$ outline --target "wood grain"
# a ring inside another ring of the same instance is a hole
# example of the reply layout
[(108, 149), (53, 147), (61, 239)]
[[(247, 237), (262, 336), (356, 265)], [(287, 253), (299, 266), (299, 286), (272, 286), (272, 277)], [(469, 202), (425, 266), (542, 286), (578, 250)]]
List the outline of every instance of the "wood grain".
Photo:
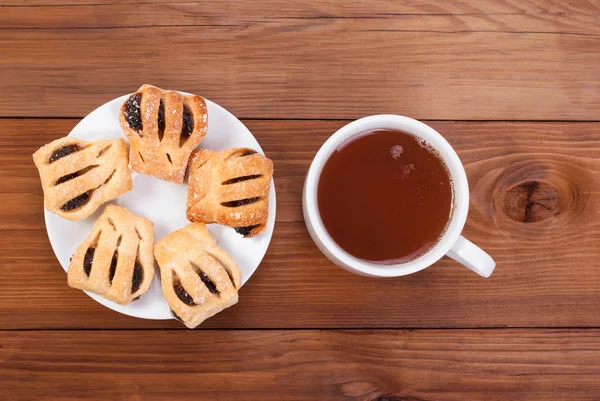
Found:
[[(538, 0), (521, 3), (514, 1), (467, 1), (442, 4), (431, 1), (405, 1), (400, 5), (396, 2), (384, 0), (344, 3), (328, 1), (312, 1), (309, 6), (305, 1), (295, 0), (290, 1), (274, 0), (250, 3), (240, 3), (232, 0), (211, 2), (209, 7), (201, 7), (202, 2), (195, 1), (125, 2), (107, 2), (103, 4), (93, 0), (94, 4), (89, 5), (81, 1), (71, 4), (53, 4), (49, 0), (32, 7), (21, 1), (19, 6), (5, 8), (0, 16), (0, 27), (7, 29), (33, 29), (114, 28), (168, 26), (188, 26), (212, 24), (238, 24), (240, 20), (248, 22), (271, 22), (275, 19), (337, 19), (350, 18), (363, 19), (365, 24), (389, 24), (388, 28), (402, 29), (417, 28), (424, 30), (436, 25), (437, 30), (445, 32), (462, 31), (495, 31), (554, 33), (589, 34), (600, 33), (600, 27), (596, 24), (600, 8), (591, 2), (579, 1), (568, 3)], [(137, 12), (131, 12), (134, 5)]]
[(206, 331), (202, 332), (142, 331), (76, 331), (0, 332), (0, 396), (10, 401), (41, 400), (188, 400), (324, 400), (415, 401), (513, 400), (532, 401), (564, 400), (597, 401), (600, 387), (600, 330), (463, 330), (447, 331)]
[[(0, 0), (0, 311), (0, 400), (351, 400), (370, 401), (557, 400), (600, 401), (600, 135), (600, 3), (596, 0), (528, 0), (394, 1), (266, 0), (261, 2), (176, 0)], [(177, 322), (134, 319), (109, 310), (77, 290), (70, 289), (49, 244), (44, 226), (42, 190), (30, 155), (42, 145), (68, 133), (78, 120), (100, 104), (138, 88), (143, 82), (198, 93), (228, 108), (245, 122), (274, 162), (278, 205), (275, 235), (261, 267), (240, 292), (240, 302), (192, 331)], [(301, 191), (310, 162), (327, 137), (351, 119), (378, 113), (395, 113), (425, 119), (448, 139), (464, 162), (471, 190), (470, 213), (464, 234), (494, 256), (499, 265), (490, 280), (481, 278), (447, 258), (420, 273), (397, 279), (370, 279), (346, 273), (327, 260), (313, 244), (302, 221)]]
[[(241, 291), (239, 304), (205, 323), (205, 327), (234, 328), (344, 328), (527, 327), (600, 327), (600, 276), (597, 271), (600, 250), (597, 246), (600, 235), (599, 207), (600, 181), (600, 123), (429, 122), (454, 146), (465, 165), (471, 188), (471, 208), (464, 235), (490, 252), (499, 264), (491, 279), (484, 280), (452, 261), (445, 259), (421, 273), (398, 279), (370, 279), (349, 274), (330, 263), (318, 250), (306, 232), (301, 213), (301, 193), (304, 178), (311, 160), (326, 138), (347, 121), (249, 121), (245, 122), (274, 162), (278, 205), (277, 221), (273, 240), (262, 266)], [(0, 328), (184, 328), (175, 321), (159, 322), (128, 318), (102, 307), (82, 293), (66, 286), (66, 278), (49, 245), (44, 226), (41, 189), (31, 155), (37, 147), (69, 132), (77, 120), (35, 119), (3, 119), (0, 123), (0, 200), (4, 206), (0, 213)]]
[(101, 103), (148, 83), (200, 93), (245, 118), (355, 118), (369, 114), (390, 113), (410, 115), (422, 119), (509, 120), (600, 120), (600, 51), (600, 5), (590, 1), (560, 2), (538, 0), (525, 4), (517, 0), (448, 2), (398, 2), (382, 1), (344, 4), (333, 2), (270, 1), (261, 3), (211, 2), (210, 6), (197, 2), (147, 4), (61, 5), (29, 2), (38, 6), (4, 7), (0, 16), (0, 92), (11, 94), (0, 98), (0, 116), (82, 116)]

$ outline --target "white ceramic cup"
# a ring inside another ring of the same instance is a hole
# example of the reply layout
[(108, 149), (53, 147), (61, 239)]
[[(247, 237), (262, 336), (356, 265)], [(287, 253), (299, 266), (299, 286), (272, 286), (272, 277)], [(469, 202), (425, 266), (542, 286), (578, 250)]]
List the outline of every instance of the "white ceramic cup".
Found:
[[(343, 127), (333, 134), (323, 145), (312, 162), (305, 181), (303, 196), (303, 209), (304, 217), (309, 233), (320, 250), (333, 262), (348, 271), (363, 275), (379, 277), (393, 277), (407, 275), (427, 268), (446, 255), (460, 263), (483, 277), (489, 277), (495, 268), (495, 262), (487, 253), (465, 238), (460, 235), (467, 218), (469, 203), (469, 189), (465, 170), (457, 154), (448, 142), (436, 130), (421, 122), (407, 117), (395, 115), (374, 115), (357, 120)], [(343, 250), (335, 243), (327, 232), (320, 217), (317, 202), (317, 189), (322, 169), (331, 154), (343, 144), (353, 137), (365, 132), (382, 129), (406, 131), (424, 140), (438, 151), (448, 167), (454, 188), (453, 210), (446, 231), (437, 243), (426, 253), (408, 262), (390, 265), (375, 264), (354, 257)]]

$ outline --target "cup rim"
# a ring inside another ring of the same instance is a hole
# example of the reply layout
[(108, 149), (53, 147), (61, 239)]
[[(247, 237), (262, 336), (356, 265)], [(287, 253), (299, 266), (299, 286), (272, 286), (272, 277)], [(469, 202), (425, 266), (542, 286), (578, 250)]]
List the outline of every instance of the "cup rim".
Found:
[[(324, 253), (337, 264), (344, 268), (366, 275), (382, 277), (394, 277), (415, 273), (428, 267), (443, 257), (458, 239), (466, 221), (469, 203), (469, 193), (467, 177), (463, 166), (458, 156), (452, 147), (441, 134), (423, 122), (404, 116), (383, 114), (365, 117), (354, 121), (337, 130), (321, 147), (311, 163), (304, 186), (303, 205), (306, 223), (313, 239)], [(331, 237), (324, 226), (318, 210), (317, 199), (317, 187), (324, 164), (338, 147), (349, 139), (362, 133), (377, 129), (393, 129), (405, 131), (423, 139), (436, 150), (447, 165), (454, 188), (453, 211), (445, 232), (440, 239), (431, 249), (414, 259), (403, 263), (385, 265), (373, 263), (354, 257), (342, 249)]]

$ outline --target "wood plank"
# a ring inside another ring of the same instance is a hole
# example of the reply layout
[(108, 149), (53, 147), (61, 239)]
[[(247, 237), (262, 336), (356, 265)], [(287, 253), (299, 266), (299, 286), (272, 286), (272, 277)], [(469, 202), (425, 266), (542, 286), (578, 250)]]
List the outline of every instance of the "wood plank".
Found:
[(383, 1), (353, 5), (332, 5), (322, 1), (314, 3), (269, 1), (261, 5), (217, 2), (208, 7), (198, 3), (156, 4), (123, 4), (33, 7), (4, 7), (0, 17), (0, 92), (12, 94), (0, 98), (0, 116), (82, 116), (102, 103), (147, 83), (195, 92), (214, 100), (244, 118), (355, 118), (363, 115), (390, 112), (428, 119), (501, 120), (600, 120), (600, 52), (600, 7), (591, 2), (549, 3), (539, 0), (523, 5), (517, 0), (481, 3), (471, 0), (448, 6), (432, 2), (399, 3)]
[[(379, 280), (351, 275), (331, 264), (317, 249), (306, 232), (301, 213), (302, 184), (311, 159), (328, 136), (347, 122), (343, 121), (257, 121), (245, 121), (274, 162), (278, 204), (277, 222), (272, 243), (262, 266), (241, 291), (241, 300), (238, 305), (206, 322), (205, 327), (232, 328), (308, 328), (339, 327), (353, 328), (452, 327), (600, 327), (600, 274), (596, 268), (600, 253), (597, 245), (600, 234), (599, 204), (600, 184), (600, 123), (525, 123), (429, 122), (453, 144), (466, 167), (471, 189), (471, 208), (465, 231), (466, 236), (487, 250), (499, 263), (493, 277), (485, 281), (452, 261), (445, 259), (423, 272), (403, 278)], [(0, 262), (0, 328), (183, 328), (179, 323), (147, 321), (122, 316), (99, 305), (82, 293), (67, 287), (65, 275), (55, 258), (47, 240), (42, 213), (42, 193), (31, 155), (37, 147), (68, 132), (77, 120), (3, 119), (0, 125)]]
[[(205, 7), (204, 14), (225, 16), (236, 13), (254, 18), (275, 16), (318, 17), (326, 16), (330, 17), (343, 16), (357, 17), (366, 16), (388, 16), (399, 15), (397, 2), (386, 0), (373, 0), (368, 3), (360, 2), (335, 2), (324, 0), (313, 0), (308, 4), (302, 0), (268, 0), (252, 4), (240, 3), (233, 0), (221, 0), (211, 2), (210, 7)], [(599, 13), (599, 7), (595, 2), (577, 0), (568, 3), (544, 0), (532, 0), (525, 3), (520, 3), (514, 0), (466, 0), (459, 2), (448, 2), (442, 3), (429, 0), (407, 0), (402, 3), (402, 11), (407, 15), (499, 15), (511, 14), (516, 15), (538, 14), (550, 19), (554, 15), (584, 18)], [(197, 0), (23, 0), (1, 0), (0, 5), (15, 9), (28, 8), (30, 12), (35, 13), (34, 7), (44, 10), (54, 7), (59, 9), (68, 6), (86, 9), (94, 8), (100, 10), (111, 9), (115, 7), (136, 5), (143, 15), (145, 8), (157, 6), (176, 7), (202, 3)], [(78, 13), (79, 11), (73, 8), (71, 12)]]
[[(600, 34), (598, 23), (599, 7), (589, 2), (557, 3), (540, 0), (525, 3), (514, 1), (469, 1), (443, 4), (431, 1), (413, 1), (403, 2), (401, 11), (397, 3), (384, 0), (345, 3), (326, 1), (312, 1), (309, 7), (305, 1), (293, 1), (271, 0), (252, 4), (240, 3), (232, 0), (215, 2), (209, 7), (198, 7), (198, 1), (150, 2), (130, 4), (123, 2), (100, 4), (87, 5), (77, 1), (76, 6), (50, 4), (47, 0), (33, 8), (27, 5), (15, 7), (6, 7), (0, 15), (0, 26), (4, 29), (37, 29), (112, 28), (166, 26), (191, 26), (213, 24), (239, 24), (240, 20), (254, 22), (275, 22), (272, 20), (293, 18), (314, 19), (323, 18), (332, 19), (355, 18), (363, 19), (364, 27), (380, 28), (383, 22), (387, 29), (426, 30), (434, 26), (441, 32), (490, 30), (495, 31), (555, 33), (588, 34)], [(131, 12), (134, 5), (136, 12)]]
[(600, 330), (436, 330), (432, 331), (166, 331), (76, 331), (0, 332), (0, 395), (9, 400), (104, 400), (108, 399), (179, 400), (335, 400), (412, 401), (514, 400), (533, 401), (562, 400), (597, 401), (600, 387)]

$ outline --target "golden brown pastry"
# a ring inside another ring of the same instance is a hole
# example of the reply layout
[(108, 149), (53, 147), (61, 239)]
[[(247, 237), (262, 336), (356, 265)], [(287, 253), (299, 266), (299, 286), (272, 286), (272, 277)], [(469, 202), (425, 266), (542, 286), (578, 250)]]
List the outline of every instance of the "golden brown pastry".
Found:
[(74, 288), (91, 291), (119, 304), (125, 305), (145, 293), (149, 288), (154, 275), (153, 240), (153, 223), (148, 219), (135, 215), (122, 207), (110, 204), (105, 207), (102, 214), (93, 227), (91, 234), (86, 239), (76, 250), (71, 260), (68, 272), (68, 285)]
[(206, 319), (238, 302), (238, 289), (241, 284), (241, 273), (234, 259), (218, 245), (203, 223), (192, 223), (181, 229), (177, 230), (156, 243), (154, 249), (154, 255), (160, 267), (163, 294), (176, 318), (181, 321), (189, 328), (194, 328)]
[(194, 95), (182, 95), (175, 91), (166, 91), (150, 85), (143, 85), (138, 91), (129, 96), (122, 106), (120, 114), (120, 124), (130, 143), (129, 165), (132, 170), (144, 174), (150, 175), (163, 180), (181, 184), (184, 179), (185, 171), (190, 154), (199, 144), (207, 132), (208, 122), (207, 107), (204, 98)]
[(201, 149), (193, 151), (189, 163), (189, 180), (187, 204), (187, 218), (191, 221), (198, 221), (206, 223), (216, 223), (235, 228), (237, 232), (246, 237), (252, 237), (262, 232), (265, 228), (268, 217), (268, 197), (270, 184), (273, 172), (273, 164), (271, 160), (251, 149), (239, 148), (217, 152)]
[(39, 171), (44, 193), (44, 203), (47, 210), (69, 220), (77, 220), (85, 218), (95, 212), (100, 205), (132, 189), (131, 173), (128, 167), (127, 147), (123, 139), (102, 140), (91, 142), (87, 142), (71, 137), (64, 137), (45, 145), (35, 152), (33, 156), (34, 162)]

